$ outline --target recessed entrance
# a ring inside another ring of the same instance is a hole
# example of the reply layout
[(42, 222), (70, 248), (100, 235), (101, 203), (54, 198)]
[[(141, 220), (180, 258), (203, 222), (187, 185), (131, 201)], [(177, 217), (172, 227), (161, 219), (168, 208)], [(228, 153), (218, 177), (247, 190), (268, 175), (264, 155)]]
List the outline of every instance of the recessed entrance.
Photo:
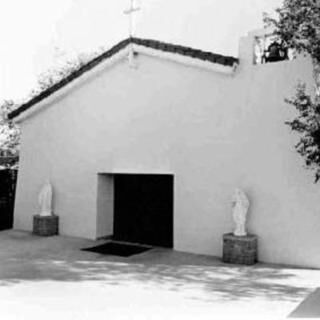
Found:
[(149, 174), (117, 174), (113, 176), (114, 182), (114, 219), (113, 236), (114, 240), (152, 245), (156, 246), (169, 247), (173, 246), (173, 175)]

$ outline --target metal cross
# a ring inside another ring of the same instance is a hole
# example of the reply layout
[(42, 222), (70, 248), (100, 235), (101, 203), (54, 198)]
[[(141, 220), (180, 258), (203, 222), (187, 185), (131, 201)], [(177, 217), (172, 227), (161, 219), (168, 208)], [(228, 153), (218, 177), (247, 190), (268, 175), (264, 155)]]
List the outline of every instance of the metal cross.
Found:
[(129, 16), (129, 34), (130, 38), (133, 37), (134, 31), (134, 13), (140, 10), (140, 7), (135, 6), (135, 0), (130, 0), (130, 8), (124, 10), (124, 14), (125, 14)]

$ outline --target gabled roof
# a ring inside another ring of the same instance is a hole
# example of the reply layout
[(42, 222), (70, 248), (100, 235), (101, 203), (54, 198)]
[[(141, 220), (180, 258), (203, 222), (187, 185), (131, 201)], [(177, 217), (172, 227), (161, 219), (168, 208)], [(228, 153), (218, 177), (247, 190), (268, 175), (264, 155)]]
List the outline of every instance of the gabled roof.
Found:
[(67, 85), (68, 84), (90, 70), (94, 68), (102, 62), (112, 57), (130, 44), (156, 50), (163, 52), (181, 55), (181, 56), (207, 62), (208, 63), (217, 64), (228, 67), (232, 67), (238, 63), (238, 59), (230, 56), (221, 55), (184, 46), (166, 43), (161, 41), (131, 37), (120, 42), (105, 52), (93, 59), (83, 66), (44, 91), (19, 107), (15, 110), (8, 114), (8, 119), (10, 120), (17, 117), (32, 107)]

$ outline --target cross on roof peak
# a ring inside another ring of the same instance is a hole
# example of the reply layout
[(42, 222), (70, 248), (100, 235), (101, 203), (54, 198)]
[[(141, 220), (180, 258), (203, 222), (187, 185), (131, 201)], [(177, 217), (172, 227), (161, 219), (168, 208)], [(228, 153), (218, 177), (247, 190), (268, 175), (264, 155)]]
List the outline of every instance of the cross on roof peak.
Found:
[(128, 15), (129, 17), (129, 34), (130, 38), (133, 37), (134, 33), (134, 14), (141, 9), (140, 7), (136, 6), (135, 5), (135, 0), (130, 0), (130, 7), (128, 9), (124, 10), (124, 14)]

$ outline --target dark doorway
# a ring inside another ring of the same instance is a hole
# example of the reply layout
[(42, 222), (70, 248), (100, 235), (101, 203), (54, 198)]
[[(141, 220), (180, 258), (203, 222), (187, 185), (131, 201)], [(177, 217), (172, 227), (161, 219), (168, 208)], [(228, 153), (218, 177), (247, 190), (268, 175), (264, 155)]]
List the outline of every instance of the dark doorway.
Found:
[(11, 170), (0, 170), (0, 230), (11, 229), (13, 226), (13, 217), (14, 209), (15, 191), (17, 174), (17, 170)]
[(118, 174), (114, 176), (114, 240), (152, 245), (166, 247), (173, 247), (173, 176), (156, 174), (151, 175), (143, 174)]

